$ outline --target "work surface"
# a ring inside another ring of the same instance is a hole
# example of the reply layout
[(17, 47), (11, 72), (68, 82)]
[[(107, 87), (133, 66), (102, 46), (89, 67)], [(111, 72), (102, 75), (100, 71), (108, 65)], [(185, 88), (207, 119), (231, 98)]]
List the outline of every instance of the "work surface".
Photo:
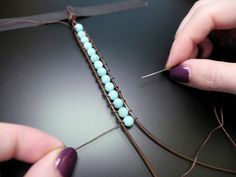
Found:
[[(163, 68), (178, 25), (194, 2), (187, 0), (149, 0), (149, 7), (83, 19), (79, 20), (86, 28), (104, 57), (115, 79), (128, 103), (141, 122), (154, 134), (161, 140), (178, 151), (192, 157), (201, 143), (210, 131), (218, 125), (213, 112), (213, 105), (223, 106), (226, 127), (236, 140), (235, 96), (231, 95), (205, 92), (185, 87), (171, 81), (165, 73), (148, 79), (141, 79), (141, 76)], [(69, 28), (59, 24), (9, 31), (0, 33), (0, 121), (27, 125), (38, 128), (61, 139), (67, 146), (76, 147), (93, 138), (104, 131), (117, 125), (115, 118), (107, 104)], [(151, 176), (144, 164), (122, 131), (116, 130), (78, 151), (79, 160), (76, 165), (73, 176), (86, 177), (116, 177), (120, 176), (135, 177), (147, 177)], [(190, 163), (172, 155), (146, 138), (137, 128), (133, 127), (130, 131), (147, 156), (154, 165), (159, 177), (178, 177), (189, 168)], [(37, 1), (27, 0), (21, 1), (3, 0), (0, 6), (0, 18), (23, 16), (62, 10), (67, 6), (66, 1), (50, 0)], [(201, 153), (199, 160), (231, 169), (236, 169), (236, 157), (235, 151), (222, 131), (218, 131), (212, 138)], [(0, 163), (1, 177), (14, 177), (23, 175), (30, 165), (16, 161)], [(236, 175), (218, 172), (197, 166), (188, 177), (232, 177)], [(88, 6), (112, 1), (99, 0), (73, 0), (71, 6)]]

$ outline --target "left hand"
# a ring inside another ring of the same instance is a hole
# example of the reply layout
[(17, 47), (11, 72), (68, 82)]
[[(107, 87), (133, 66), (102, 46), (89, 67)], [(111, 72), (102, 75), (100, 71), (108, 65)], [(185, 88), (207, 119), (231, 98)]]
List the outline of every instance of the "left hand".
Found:
[(59, 140), (37, 129), (21, 125), (12, 124), (4, 123), (0, 123), (0, 138), (1, 136), (0, 145), (0, 163), (14, 158), (18, 160), (34, 164), (25, 175), (27, 177), (40, 177), (44, 176), (57, 177), (69, 177), (70, 173), (74, 166), (76, 161), (77, 155), (75, 150), (71, 148), (64, 148), (63, 143)]

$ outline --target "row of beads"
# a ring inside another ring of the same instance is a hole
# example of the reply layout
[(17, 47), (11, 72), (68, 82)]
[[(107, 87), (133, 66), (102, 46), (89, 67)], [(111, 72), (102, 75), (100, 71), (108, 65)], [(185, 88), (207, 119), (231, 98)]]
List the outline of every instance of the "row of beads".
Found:
[(83, 45), (84, 49), (86, 50), (89, 57), (90, 57), (92, 63), (93, 63), (95, 70), (96, 68), (97, 73), (100, 78), (102, 83), (104, 84), (104, 88), (105, 90), (108, 94), (109, 99), (113, 102), (113, 105), (116, 110), (118, 110), (118, 114), (121, 119), (123, 119), (123, 122), (126, 127), (131, 127), (134, 123), (134, 119), (133, 117), (129, 115), (129, 111), (124, 104), (121, 98), (119, 98), (119, 94), (118, 93), (115, 89), (115, 87), (111, 80), (110, 76), (107, 74), (107, 70), (103, 67), (103, 64), (99, 56), (96, 51), (93, 47), (92, 43), (90, 42), (88, 37), (82, 25), (78, 23), (74, 26), (74, 28), (77, 34), (77, 36), (80, 40)]

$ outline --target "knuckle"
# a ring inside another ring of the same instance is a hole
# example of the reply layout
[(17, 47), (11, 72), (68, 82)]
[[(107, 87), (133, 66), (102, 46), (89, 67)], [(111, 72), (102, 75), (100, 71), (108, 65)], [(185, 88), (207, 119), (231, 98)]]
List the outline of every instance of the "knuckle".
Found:
[(204, 4), (204, 1), (203, 0), (199, 0), (195, 2), (193, 6), (194, 8), (198, 8)]
[(205, 83), (206, 89), (213, 90), (218, 90), (220, 87), (220, 82), (219, 71), (219, 67), (216, 66), (216, 64), (214, 64), (210, 66), (209, 67), (207, 70), (207, 72), (205, 76)]
[(197, 14), (201, 14), (201, 15), (205, 16), (210, 13), (210, 10), (209, 6), (204, 4), (205, 5), (202, 5), (197, 8), (195, 13)]
[(195, 2), (193, 6), (196, 10), (197, 9), (204, 7), (208, 4), (209, 4), (209, 2), (205, 0), (199, 0)]

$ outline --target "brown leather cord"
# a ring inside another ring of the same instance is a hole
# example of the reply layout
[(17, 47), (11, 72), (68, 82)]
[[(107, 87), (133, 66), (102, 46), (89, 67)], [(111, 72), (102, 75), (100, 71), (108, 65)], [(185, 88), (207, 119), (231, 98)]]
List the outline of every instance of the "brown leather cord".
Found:
[(66, 10), (67, 10), (68, 17), (68, 21), (71, 23), (75, 21), (76, 21), (77, 17), (74, 12), (74, 10), (72, 6), (67, 6)]
[[(56, 23), (63, 21), (68, 20), (68, 7), (66, 10), (36, 15), (22, 17), (10, 18), (0, 19), (0, 32), (5, 31), (23, 28), (34, 27), (41, 25)], [(125, 0), (127, 1), (116, 2), (99, 5), (92, 6), (86, 7), (73, 7), (69, 6), (73, 9), (73, 16), (80, 17), (88, 17), (106, 14), (116, 12), (128, 10), (138, 8), (145, 7), (148, 3), (144, 0)]]
[[(234, 170), (223, 168), (213, 165), (199, 161), (197, 161), (183, 154), (178, 152), (164, 143), (160, 140), (147, 129), (138, 119), (134, 114), (127, 103), (122, 94), (120, 90), (119, 93), (118, 91), (120, 97), (124, 102), (125, 106), (130, 110), (129, 112), (131, 116), (135, 118), (135, 123), (140, 130), (150, 139), (156, 144), (158, 145), (172, 154), (184, 160), (186, 160), (190, 162), (195, 163), (198, 165), (215, 170), (223, 172), (236, 174), (236, 170)], [(224, 128), (225, 127), (221, 127), (223, 131), (224, 131), (226, 135), (235, 147), (235, 143), (227, 132)], [(217, 119), (220, 124), (218, 116)], [(116, 85), (115, 81), (113, 79), (113, 81), (115, 84)], [(104, 60), (103, 57), (102, 60)], [(222, 110), (221, 113), (222, 115)]]
[[(131, 143), (136, 150), (152, 175), (154, 177), (158, 177), (156, 173), (154, 168), (150, 162), (136, 142), (123, 123), (112, 103), (107, 95), (107, 94), (101, 81), (94, 67), (93, 68), (93, 63), (91, 62), (89, 57), (81, 42), (76, 35), (75, 31), (74, 34), (74, 35), (78, 44), (79, 44), (80, 48), (82, 51), (86, 59), (86, 60), (89, 64), (91, 70), (96, 79), (97, 83), (99, 84), (100, 88), (102, 91), (104, 96), (117, 119), (118, 123), (120, 123), (120, 125), (123, 131), (124, 132)], [(100, 55), (100, 53), (95, 46), (93, 42), (90, 40), (90, 42), (92, 42), (93, 46), (97, 52), (98, 55)], [(75, 22), (72, 22), (72, 26), (74, 27)], [(88, 38), (90, 39), (92, 38)]]
[[(56, 12), (52, 13), (33, 16), (31, 16), (28, 18), (22, 17), (11, 19), (0, 19), (0, 31), (7, 31), (7, 30), (23, 28), (42, 25), (48, 24), (59, 23), (63, 24), (69, 27), (71, 27), (69, 24), (62, 20), (69, 20), (72, 26), (76, 25), (75, 19), (79, 16), (91, 16), (98, 15), (124, 10), (141, 7), (145, 6), (145, 1), (138, 0), (129, 1), (119, 2), (119, 6), (115, 7), (116, 3), (102, 5), (96, 10), (97, 6), (87, 7), (79, 8), (81, 7), (74, 8), (70, 7), (65, 11)], [(125, 106), (129, 109), (129, 113), (134, 117), (135, 121), (135, 125), (149, 138), (155, 143), (169, 152), (178, 157), (193, 163), (192, 167), (196, 164), (201, 166), (220, 171), (230, 173), (236, 174), (236, 170), (227, 169), (208, 164), (203, 162), (197, 161), (196, 155), (194, 159), (193, 159), (176, 151), (172, 148), (162, 142), (156, 137), (139, 122), (138, 118), (134, 115), (132, 111), (129, 107), (113, 77), (110, 77), (120, 97), (124, 102)], [(156, 173), (150, 162), (148, 160), (127, 129), (124, 125), (117, 112), (110, 100), (106, 92), (103, 87), (103, 85), (100, 80), (86, 52), (80, 42), (78, 38), (76, 38), (79, 45), (84, 54), (101, 89), (103, 94), (116, 117), (118, 122), (128, 138), (138, 153), (153, 176), (157, 177)], [(91, 38), (89, 39), (93, 44), (97, 52), (100, 56), (105, 68), (107, 69), (109, 75), (111, 76), (111, 72), (108, 68), (107, 64), (99, 51), (94, 44)], [(222, 125), (221, 128), (234, 146), (235, 148), (235, 143)], [(90, 141), (81, 146), (82, 147), (94, 141), (99, 138), (95, 138)], [(221, 119), (217, 118), (219, 124)], [(221, 111), (221, 116), (223, 116), (222, 109)], [(105, 9), (105, 11), (101, 11)], [(77, 14), (80, 13), (80, 15)]]
[[(62, 20), (69, 20), (73, 26), (77, 17), (85, 16), (91, 16), (104, 14), (118, 11), (141, 7), (145, 6), (145, 1), (137, 1), (128, 1), (110, 4), (88, 7), (81, 7), (73, 8), (70, 6), (68, 6), (66, 11), (55, 12), (51, 13), (32, 16), (26, 17), (22, 17), (11, 19), (0, 19), (0, 31), (5, 31), (9, 30), (43, 25), (56, 23), (60, 23), (70, 27), (70, 25)], [(186, 176), (194, 167), (196, 164), (201, 166), (220, 171), (230, 173), (236, 174), (236, 170), (227, 169), (219, 167), (198, 161), (197, 161), (200, 151), (207, 142), (211, 135), (217, 130), (221, 128), (233, 145), (235, 147), (236, 147), (235, 143), (223, 126), (223, 114), (221, 108), (221, 122), (217, 114), (216, 109), (214, 109), (217, 119), (220, 125), (211, 131), (207, 137), (198, 150), (194, 159), (188, 157), (176, 151), (162, 142), (141, 124), (128, 105), (115, 81), (113, 77), (110, 77), (120, 97), (124, 102), (126, 107), (129, 109), (129, 113), (134, 117), (135, 123), (140, 130), (155, 143), (174, 155), (179, 157), (185, 160), (192, 162), (192, 165), (189, 170), (185, 172), (182, 176)], [(153, 176), (157, 177), (156, 173), (150, 162), (148, 160), (123, 123), (104, 89), (99, 77), (94, 69), (92, 64), (88, 57), (86, 52), (81, 45), (80, 41), (76, 38), (78, 43), (86, 58), (99, 85), (102, 90), (103, 94), (116, 117), (118, 122), (128, 138), (138, 153)], [(117, 128), (118, 126), (107, 131), (78, 147), (77, 150), (87, 145), (101, 137)], [(107, 64), (99, 51), (94, 44), (90, 37), (90, 39), (101, 58), (101, 62), (102, 61), (110, 76), (111, 76), (110, 70), (108, 69)]]
[[(135, 118), (135, 123), (140, 130), (145, 134), (153, 141), (169, 152), (183, 159), (199, 165), (205, 167), (215, 170), (221, 171), (224, 172), (236, 174), (236, 172), (235, 170), (227, 169), (219, 167), (195, 160), (176, 151), (170, 147), (163, 143), (158, 139), (141, 124), (138, 119), (133, 113), (131, 109), (129, 107), (114, 79), (111, 75), (110, 71), (103, 57), (100, 52), (94, 44), (94, 43), (90, 37), (88, 36), (90, 40), (90, 41), (97, 52), (107, 71), (109, 76), (110, 76), (112, 81), (115, 86), (115, 88), (117, 91), (120, 97), (124, 102), (125, 106), (129, 109), (129, 113)], [(107, 95), (106, 91), (104, 89), (99, 77), (97, 75), (96, 70), (94, 70), (93, 65), (89, 59), (89, 58), (86, 52), (80, 42), (78, 38), (76, 38), (83, 52), (86, 57), (86, 59), (90, 65), (91, 70), (92, 69), (98, 83), (99, 83), (100, 87), (103, 91), (103, 94), (111, 107), (116, 116), (119, 120), (119, 122), (121, 121), (117, 112), (114, 108), (112, 103)]]
[[(136, 119), (136, 124), (140, 129), (142, 131), (147, 135), (147, 137), (151, 139), (154, 143), (158, 144), (158, 145), (172, 154), (180, 158), (188, 161), (193, 163), (194, 161), (195, 160), (183, 154), (176, 151), (172, 148), (167, 145), (161, 141), (156, 137), (147, 129), (143, 126), (143, 124)], [(217, 166), (202, 162), (198, 161), (196, 161), (196, 164), (210, 169), (219, 171), (229, 173), (236, 174), (236, 170), (229, 169), (218, 167)]]
[[(100, 57), (102, 62), (103, 62), (104, 66), (107, 70), (109, 75), (110, 75), (112, 81), (116, 88), (120, 98), (122, 99), (125, 105), (128, 109), (131, 116), (134, 117), (135, 121), (135, 123), (140, 130), (150, 139), (156, 144), (158, 145), (172, 154), (184, 160), (186, 160), (193, 163), (194, 161), (195, 160), (183, 154), (176, 151), (172, 148), (167, 145), (161, 141), (156, 137), (148, 130), (143, 125), (134, 114), (130, 108), (118, 87), (114, 79), (114, 77), (111, 77), (111, 74), (109, 69), (108, 68), (107, 64), (104, 59), (100, 52), (99, 53)], [(196, 161), (196, 164), (204, 167), (223, 172), (236, 174), (236, 170), (234, 170), (223, 168), (206, 163), (198, 161)], [(93, 47), (97, 50), (96, 51), (100, 51), (95, 46)], [(94, 44), (94, 43), (90, 37), (90, 41)]]
[[(110, 76), (113, 83), (115, 87), (117, 92), (118, 92), (119, 96), (123, 101), (125, 105), (128, 109), (131, 116), (134, 117), (135, 121), (135, 123), (140, 130), (150, 139), (156, 144), (158, 145), (172, 154), (184, 160), (186, 160), (190, 162), (195, 163), (198, 165), (215, 170), (223, 172), (236, 174), (236, 171), (234, 170), (223, 168), (217, 166), (202, 162), (198, 161), (195, 162), (196, 161), (195, 160), (183, 154), (176, 151), (172, 148), (167, 145), (161, 141), (156, 137), (147, 129), (144, 126), (138, 119), (134, 114), (127, 103), (117, 85), (114, 79), (114, 77), (112, 77), (111, 73), (108, 67), (106, 62), (105, 62), (104, 58), (94, 43), (92, 39), (88, 36), (90, 41), (100, 57), (101, 60), (108, 73), (109, 77)], [(113, 105), (112, 104), (107, 96), (106, 97), (106, 98), (109, 103), (109, 105)], [(100, 80), (98, 76), (97, 75), (96, 79), (98, 83)], [(91, 67), (92, 67), (92, 63), (90, 62), (89, 58), (85, 58), (91, 63)], [(84, 55), (87, 55), (86, 51), (84, 51), (82, 52), (86, 54)], [(82, 50), (83, 50), (83, 46), (80, 46)], [(106, 95), (106, 93), (104, 90), (104, 95)]]

